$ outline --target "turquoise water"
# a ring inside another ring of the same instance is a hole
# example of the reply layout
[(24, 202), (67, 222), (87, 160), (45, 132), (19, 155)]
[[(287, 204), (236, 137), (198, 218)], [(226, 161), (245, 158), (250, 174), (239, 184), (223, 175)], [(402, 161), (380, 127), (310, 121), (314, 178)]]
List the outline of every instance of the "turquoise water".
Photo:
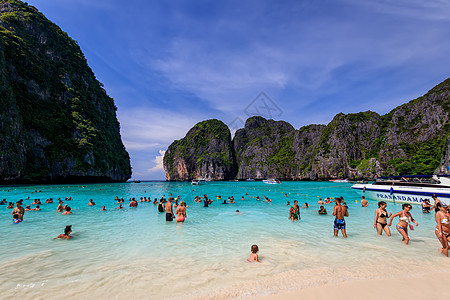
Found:
[[(213, 182), (199, 186), (192, 186), (188, 183), (143, 182), (115, 184), (18, 186), (0, 187), (0, 198), (13, 202), (31, 197), (23, 203), (28, 206), (37, 197), (44, 203), (47, 198), (54, 198), (54, 203), (41, 205), (42, 211), (27, 211), (22, 224), (12, 225), (11, 211), (0, 205), (0, 298), (46, 299), (51, 298), (97, 298), (120, 299), (128, 297), (146, 299), (195, 298), (244, 299), (268, 294), (281, 289), (297, 289), (324, 284), (368, 278), (379, 278), (405, 276), (404, 267), (416, 274), (450, 266), (449, 260), (438, 253), (439, 243), (434, 234), (434, 214), (423, 214), (417, 205), (411, 212), (420, 225), (412, 232), (410, 246), (403, 245), (394, 225), (391, 229), (393, 237), (377, 236), (373, 226), (373, 219), (376, 202), (370, 201), (369, 207), (361, 208), (359, 201), (360, 197), (345, 183), (315, 182), (285, 182), (280, 185), (266, 185), (260, 182)], [(175, 197), (179, 195), (188, 205), (186, 222), (182, 224), (165, 222), (165, 214), (157, 212), (157, 205), (146, 202), (135, 208), (128, 208), (128, 197), (143, 197), (158, 198), (171, 193)], [(322, 216), (317, 215), (318, 198), (343, 196), (349, 206), (350, 215), (347, 221), (348, 239), (333, 237), (333, 204), (325, 205), (330, 215)], [(224, 205), (215, 201), (208, 209), (193, 201), (195, 196), (205, 194), (214, 199), (219, 194), (224, 200), (233, 195), (237, 203)], [(288, 201), (310, 202), (311, 208), (301, 210), (301, 222), (288, 221)], [(72, 209), (74, 215), (66, 215), (56, 212), (57, 198), (73, 197), (73, 201), (65, 201)], [(246, 262), (252, 243), (259, 245), (261, 264)], [(52, 239), (62, 232), (66, 225), (72, 225), (74, 238), (68, 241)], [(115, 196), (125, 198), (125, 210), (116, 210)], [(402, 209), (399, 205), (388, 203), (388, 211), (394, 213)], [(256, 201), (256, 195), (263, 199), (264, 194), (273, 202)], [(97, 205), (91, 207), (86, 204), (92, 198)], [(107, 211), (100, 211), (102, 205), (106, 205)]]

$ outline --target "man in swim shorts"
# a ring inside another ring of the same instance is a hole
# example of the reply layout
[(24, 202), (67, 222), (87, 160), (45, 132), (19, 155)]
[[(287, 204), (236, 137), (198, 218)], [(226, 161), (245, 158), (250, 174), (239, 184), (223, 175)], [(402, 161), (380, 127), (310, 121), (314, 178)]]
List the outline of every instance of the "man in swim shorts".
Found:
[(170, 222), (173, 221), (174, 216), (173, 211), (172, 202), (174, 199), (173, 197), (169, 197), (168, 200), (168, 201), (165, 205), (166, 217), (166, 221)]
[(346, 229), (344, 217), (348, 217), (349, 215), (346, 207), (341, 205), (342, 203), (342, 199), (337, 197), (336, 199), (335, 197), (335, 205), (333, 213), (333, 217), (334, 215), (336, 217), (334, 221), (334, 236), (338, 237), (338, 231), (341, 230), (343, 237), (347, 237), (346, 233)]

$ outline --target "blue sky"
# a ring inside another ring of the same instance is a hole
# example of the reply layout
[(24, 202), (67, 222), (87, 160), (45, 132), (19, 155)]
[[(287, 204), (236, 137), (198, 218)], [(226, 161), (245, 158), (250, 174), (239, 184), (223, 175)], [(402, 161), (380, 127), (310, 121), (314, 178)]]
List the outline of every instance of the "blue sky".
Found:
[(401, 0), (245, 1), (219, 1), (71, 0), (29, 0), (28, 3), (36, 7), (78, 42), (96, 76), (116, 103), (123, 141), (131, 157), (134, 179), (164, 179), (164, 173), (161, 167), (162, 153), (173, 140), (182, 138), (193, 125), (202, 120), (216, 118), (234, 126), (256, 111), (248, 106), (260, 107), (263, 100), (277, 108), (272, 115), (273, 119), (289, 121), (295, 128), (310, 124), (327, 124), (339, 112), (349, 113), (370, 110), (383, 114), (399, 105), (422, 95), (434, 86), (450, 76), (450, 0)]

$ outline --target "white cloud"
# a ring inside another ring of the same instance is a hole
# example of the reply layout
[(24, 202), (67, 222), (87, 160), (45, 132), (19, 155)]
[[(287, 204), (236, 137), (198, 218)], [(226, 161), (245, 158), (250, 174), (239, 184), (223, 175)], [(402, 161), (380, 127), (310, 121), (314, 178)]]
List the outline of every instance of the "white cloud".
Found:
[(123, 142), (128, 150), (142, 150), (151, 149), (156, 147), (163, 148), (168, 146), (172, 141), (184, 137), (188, 130), (198, 122), (202, 120), (202, 116), (185, 115), (162, 109), (154, 109), (146, 107), (131, 108), (123, 107), (118, 112), (118, 116), (121, 126), (121, 133), (123, 137)]
[(162, 150), (159, 150), (159, 156), (156, 156), (154, 160), (155, 166), (149, 169), (148, 172), (152, 172), (159, 171), (163, 170), (163, 161), (164, 155), (166, 151)]

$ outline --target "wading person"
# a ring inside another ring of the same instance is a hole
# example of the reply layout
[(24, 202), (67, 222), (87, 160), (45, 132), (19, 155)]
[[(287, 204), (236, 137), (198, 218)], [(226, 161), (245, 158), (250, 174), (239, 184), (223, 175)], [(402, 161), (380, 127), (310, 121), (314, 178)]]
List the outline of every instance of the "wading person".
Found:
[(349, 216), (347, 208), (344, 206), (342, 206), (342, 199), (340, 198), (336, 198), (335, 201), (335, 205), (333, 213), (333, 216), (335, 216), (334, 225), (334, 236), (338, 237), (338, 231), (341, 230), (343, 237), (347, 238), (346, 230), (346, 226), (344, 217), (348, 217)]

